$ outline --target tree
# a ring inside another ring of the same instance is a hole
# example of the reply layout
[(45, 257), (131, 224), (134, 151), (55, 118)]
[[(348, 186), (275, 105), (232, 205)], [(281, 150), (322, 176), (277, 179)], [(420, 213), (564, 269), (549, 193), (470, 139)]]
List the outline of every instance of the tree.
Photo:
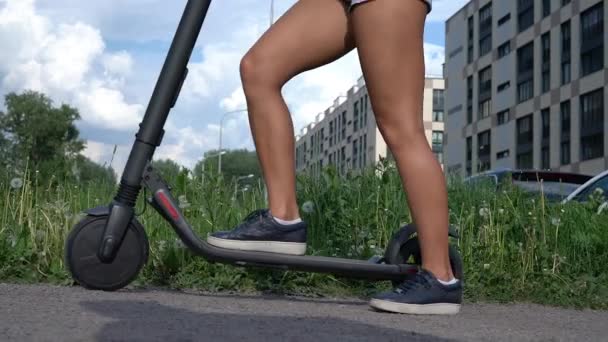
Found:
[(117, 184), (117, 178), (113, 169), (109, 166), (103, 166), (96, 163), (82, 155), (77, 155), (72, 171), (73, 175), (81, 182), (90, 182), (112, 184)]
[[(262, 173), (258, 158), (255, 151), (249, 151), (245, 149), (241, 149), (237, 150), (232, 150), (222, 155), (222, 175), (226, 180), (231, 181), (235, 178), (246, 175), (253, 174), (253, 178), (249, 180), (251, 182), (262, 177)], [(217, 151), (209, 151), (205, 154), (204, 158), (197, 163), (193, 171), (194, 175), (199, 178), (202, 175), (203, 163), (205, 171), (213, 174), (218, 172), (218, 162)], [(207, 156), (214, 156), (210, 158)]]
[(174, 161), (169, 159), (164, 159), (162, 160), (154, 160), (150, 163), (154, 169), (161, 174), (162, 178), (169, 182), (174, 182), (177, 178), (181, 170), (181, 166)]
[(74, 123), (80, 116), (76, 109), (64, 104), (57, 108), (53, 107), (52, 101), (46, 95), (33, 91), (27, 91), (21, 94), (9, 93), (5, 98), (6, 112), (0, 112), (0, 150), (5, 154), (1, 157), (7, 164), (23, 170), (27, 161), (30, 170), (38, 169), (42, 177), (47, 177), (53, 174), (59, 177), (65, 176), (68, 172), (70, 165), (84, 148), (84, 142), (79, 139), (79, 132)]

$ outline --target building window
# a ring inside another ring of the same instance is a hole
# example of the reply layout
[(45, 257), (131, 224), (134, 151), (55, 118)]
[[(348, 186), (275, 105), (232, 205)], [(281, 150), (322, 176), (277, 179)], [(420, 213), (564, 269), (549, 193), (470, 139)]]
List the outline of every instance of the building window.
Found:
[(478, 172), (482, 172), (491, 169), (491, 161), (490, 157), (491, 151), (491, 130), (486, 130), (486, 131), (479, 133), (477, 139), (478, 137)]
[(478, 118), (484, 118), (490, 115), (491, 108), (492, 76), (492, 71), (491, 66), (489, 66), (479, 72), (478, 81), (479, 82), (478, 89), (479, 108), (478, 113)]
[(565, 165), (570, 164), (570, 159), (571, 151), (570, 144), (571, 110), (570, 101), (568, 100), (560, 103), (560, 159), (561, 165)]
[(508, 81), (503, 83), (497, 86), (497, 92), (501, 92), (509, 88), (510, 86), (510, 81)]
[(533, 151), (532, 147), (533, 143), (533, 123), (532, 118), (534, 117), (530, 114), (526, 116), (517, 120), (517, 156), (516, 160), (517, 168), (524, 169), (529, 169), (533, 168)]
[(354, 139), (352, 143), (352, 166), (353, 168), (357, 168), (358, 167), (357, 162), (358, 154), (358, 150), (357, 139)]
[(479, 57), (483, 56), (490, 52), (492, 48), (492, 4), (491, 2), (479, 10)]
[(543, 0), (542, 3), (542, 8), (543, 18), (544, 18), (550, 15), (551, 11), (551, 0)]
[(474, 45), (473, 40), (474, 42), (474, 17), (472, 16), (468, 18), (468, 41), (467, 60), (469, 64), (473, 61)]
[(562, 7), (563, 6), (565, 6), (571, 3), (571, 0), (561, 0)]
[(363, 164), (364, 168), (366, 166), (367, 156), (367, 134), (364, 134), (363, 141)]
[(541, 66), (542, 74), (542, 85), (541, 87), (542, 93), (548, 92), (550, 89), (550, 71), (551, 61), (550, 38), (550, 31), (542, 35), (541, 39), (542, 57), (542, 68)]
[(443, 149), (443, 137), (444, 133), (441, 131), (433, 131), (432, 134), (432, 147), (433, 151), (442, 151)]
[(581, 126), (580, 125), (581, 147), (581, 161), (602, 157), (604, 154), (604, 95), (603, 87), (580, 96)]
[(506, 110), (504, 110), (498, 113), (497, 114), (497, 125), (502, 125), (507, 123), (509, 119), (509, 114), (510, 110), (508, 109)]
[(497, 23), (499, 27), (500, 26), (501, 26), (510, 20), (511, 16), (509, 12), (508, 14), (507, 14), (499, 19)]
[(533, 25), (534, 21), (534, 0), (518, 0), (518, 32), (522, 32)]
[(433, 121), (436, 122), (443, 122), (444, 120), (444, 112), (441, 110), (434, 110), (433, 113)]
[(533, 61), (534, 54), (533, 47), (533, 41), (518, 49), (517, 53), (517, 57), (518, 101), (520, 103), (529, 100), (534, 96), (533, 85), (534, 59)]
[(509, 157), (509, 151), (508, 149), (506, 150), (501, 151), (496, 154), (496, 158), (499, 160), (502, 159)]
[(571, 81), (571, 35), (570, 21), (565, 21), (561, 26), (561, 84), (564, 85)]
[(470, 176), (472, 172), (472, 137), (467, 137), (466, 140), (466, 152), (465, 150), (466, 158), (466, 176)]
[(469, 76), (467, 79), (467, 124), (471, 124), (473, 120), (473, 109), (472, 105), (473, 99), (473, 76)]
[(550, 112), (549, 108), (546, 108), (541, 110), (541, 115), (542, 131), (541, 135), (543, 139), (545, 138), (549, 138), (550, 136)]
[(346, 131), (347, 119), (346, 117), (347, 113), (345, 110), (342, 114), (342, 139), (340, 140), (344, 140), (346, 136)]
[(541, 133), (541, 169), (549, 169), (550, 167), (550, 122), (550, 108), (546, 108), (541, 110), (541, 128), (542, 132)]
[[(444, 103), (444, 90), (440, 89), (433, 89), (433, 121), (443, 121)], [(440, 119), (436, 120), (435, 118), (435, 114), (436, 112), (440, 113)]]
[(604, 13), (602, 1), (596, 5), (584, 11), (580, 16), (581, 24), (581, 77), (588, 75), (604, 68), (604, 34), (603, 15)]
[(548, 146), (545, 146), (541, 148), (541, 169), (545, 170), (549, 170), (550, 168), (550, 150)]
[(511, 43), (512, 42), (508, 41), (499, 46), (498, 49), (498, 59), (502, 58), (509, 54), (511, 50)]
[(479, 104), (479, 114), (480, 118), (485, 118), (490, 116), (491, 110), (491, 99), (489, 99), (484, 101)]
[(439, 162), (439, 163), (443, 164), (443, 143), (444, 133), (441, 131), (433, 131), (432, 134), (432, 150), (436, 157)]
[(357, 132), (359, 124), (359, 101), (355, 101), (354, 103), (353, 114), (353, 132)]

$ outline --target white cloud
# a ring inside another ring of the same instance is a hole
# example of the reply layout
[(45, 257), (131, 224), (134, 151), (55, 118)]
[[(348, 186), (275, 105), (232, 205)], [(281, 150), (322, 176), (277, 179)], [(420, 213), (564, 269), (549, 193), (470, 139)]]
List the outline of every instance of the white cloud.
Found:
[[(0, 56), (0, 78), (3, 92), (15, 91), (19, 92), (28, 89), (44, 92), (56, 102), (68, 103), (78, 108), (84, 121), (104, 128), (132, 130), (141, 116), (141, 105), (128, 103), (118, 88), (131, 68), (130, 56), (125, 52), (117, 53), (105, 52), (105, 45), (100, 31), (89, 25), (81, 22), (65, 23), (55, 23), (37, 13), (34, 0), (5, 0), (6, 6), (0, 8), (0, 42), (12, 49), (12, 53), (4, 49)], [(102, 76), (94, 71), (98, 65), (104, 65), (106, 73)]]
[(427, 75), (439, 76), (443, 76), (443, 64), (445, 61), (445, 51), (444, 47), (437, 45), (428, 43), (424, 43), (425, 68)]
[(242, 87), (239, 87), (233, 91), (229, 97), (223, 98), (220, 102), (220, 107), (225, 111), (232, 111), (241, 109), (245, 109), (247, 107), (245, 95)]
[(80, 110), (82, 119), (88, 123), (105, 128), (120, 130), (134, 131), (141, 120), (141, 114), (143, 111), (143, 106), (136, 104), (130, 104), (126, 103), (124, 96), (119, 90), (109, 88), (98, 82), (91, 82), (90, 86), (82, 89), (74, 98), (75, 105)]

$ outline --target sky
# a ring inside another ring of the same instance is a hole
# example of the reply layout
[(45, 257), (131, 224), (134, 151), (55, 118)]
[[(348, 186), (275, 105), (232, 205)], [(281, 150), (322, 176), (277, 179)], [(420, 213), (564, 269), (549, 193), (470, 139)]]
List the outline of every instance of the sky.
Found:
[[(41, 91), (50, 97), (56, 106), (65, 103), (79, 110), (81, 118), (76, 124), (86, 145), (84, 154), (99, 164), (110, 164), (120, 174), (123, 169), (184, 8), (187, 0), (113, 0), (93, 1), (71, 0), (0, 0), (0, 108), (4, 110), (4, 96), (8, 93), (29, 90)], [(162, 144), (156, 151), (154, 159), (170, 159), (191, 169), (205, 152), (219, 147), (220, 120), (225, 112), (246, 108), (239, 73), (239, 64), (242, 57), (268, 27), (270, 19), (270, 0), (214, 0), (211, 5), (189, 64), (189, 74), (176, 105), (171, 111), (165, 127), (166, 133)], [(290, 109), (296, 134), (357, 82), (362, 74), (355, 50), (339, 60), (296, 76), (283, 89), (283, 95)], [(444, 21), (466, 4), (467, 0), (433, 0), (433, 10), (427, 18), (424, 39), (426, 74), (440, 76), (444, 59)], [(226, 149), (254, 148), (246, 112), (227, 115), (223, 128), (222, 147)], [(275, 0), (274, 19), (279, 19), (297, 0)]]

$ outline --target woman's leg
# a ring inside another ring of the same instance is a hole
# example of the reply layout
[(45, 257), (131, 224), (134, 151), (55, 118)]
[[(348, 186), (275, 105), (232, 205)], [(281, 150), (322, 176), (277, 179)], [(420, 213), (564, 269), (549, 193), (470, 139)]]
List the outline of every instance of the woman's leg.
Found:
[(242, 82), (247, 104), (251, 129), (268, 192), (270, 215), (264, 214), (261, 220), (247, 220), (231, 232), (216, 232), (207, 241), (219, 247), (294, 254), (303, 254), (305, 250), (306, 224), (298, 221), (299, 213), (296, 197), (294, 144), (294, 130), (290, 114), (281, 93), (284, 84), (299, 73), (330, 63), (354, 49), (354, 41), (349, 31), (348, 8), (343, 0), (300, 0), (283, 15), (254, 45), (243, 58), (240, 67)]
[(354, 7), (351, 13), (353, 31), (368, 91), (379, 129), (391, 151), (393, 152), (417, 229), (421, 247), (422, 267), (440, 280), (449, 281), (453, 279), (448, 252), (448, 213), (446, 183), (440, 165), (434, 156), (426, 139), (422, 119), (422, 110), (425, 67), (423, 49), (423, 35), (427, 6), (422, 0), (376, 0), (363, 3)]
[(288, 108), (281, 94), (281, 90), (284, 84), (299, 73), (330, 63), (352, 50), (354, 46), (348, 27), (347, 9), (343, 0), (300, 0), (279, 19), (259, 40), (244, 57), (241, 64), (242, 81), (249, 113), (250, 126), (267, 187), (270, 209), (274, 216), (288, 221), (299, 217), (298, 207), (295, 194), (294, 131)]

